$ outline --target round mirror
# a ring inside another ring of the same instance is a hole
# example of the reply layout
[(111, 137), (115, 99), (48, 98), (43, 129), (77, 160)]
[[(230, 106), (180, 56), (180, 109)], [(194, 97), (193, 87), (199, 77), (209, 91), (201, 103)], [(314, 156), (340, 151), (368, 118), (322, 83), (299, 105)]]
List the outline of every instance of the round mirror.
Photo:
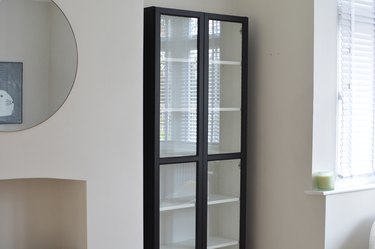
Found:
[(57, 111), (65, 101), (71, 90), (76, 77), (77, 67), (77, 44), (71, 26), (60, 8), (53, 2), (49, 0), (0, 0), (0, 131), (12, 131), (30, 128), (45, 121)]

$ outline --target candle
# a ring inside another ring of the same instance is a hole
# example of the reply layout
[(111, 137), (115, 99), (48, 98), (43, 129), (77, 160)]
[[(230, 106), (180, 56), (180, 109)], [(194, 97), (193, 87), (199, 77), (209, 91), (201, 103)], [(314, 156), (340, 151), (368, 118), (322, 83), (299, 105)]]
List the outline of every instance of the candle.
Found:
[(335, 180), (334, 173), (332, 172), (317, 172), (314, 176), (315, 187), (319, 190), (325, 191), (328, 190), (333, 190), (334, 188)]

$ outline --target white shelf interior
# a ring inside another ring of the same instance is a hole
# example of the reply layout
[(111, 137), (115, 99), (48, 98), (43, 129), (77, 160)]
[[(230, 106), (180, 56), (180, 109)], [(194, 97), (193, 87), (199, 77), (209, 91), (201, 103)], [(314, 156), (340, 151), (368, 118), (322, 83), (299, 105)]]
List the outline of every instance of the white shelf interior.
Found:
[(210, 194), (208, 197), (208, 205), (212, 205), (226, 203), (235, 202), (239, 201), (239, 197), (229, 196), (220, 195), (214, 194)]
[(197, 60), (196, 59), (184, 58), (175, 58), (161, 57), (161, 62), (173, 62), (188, 63), (197, 63)]
[[(170, 39), (174, 39), (174, 44), (166, 42), (161, 44), (161, 77), (164, 81), (161, 85), (161, 118), (162, 127), (160, 146), (160, 157), (170, 157), (196, 155), (197, 151), (196, 137), (198, 104), (197, 66), (197, 53), (191, 50), (197, 50), (196, 33), (185, 37), (184, 28), (189, 23), (197, 24), (197, 20), (188, 19), (184, 17), (166, 16), (165, 19), (172, 20), (173, 28), (164, 30)], [(241, 23), (218, 21), (211, 26), (220, 27), (210, 36), (209, 45), (209, 71), (213, 73), (208, 82), (209, 96), (209, 145), (208, 151), (218, 153), (241, 152), (241, 97), (242, 82)], [(162, 249), (195, 249), (196, 215), (196, 164), (187, 165), (162, 165), (160, 173), (160, 241)], [(226, 160), (222, 161), (209, 162), (207, 192), (208, 190), (207, 229), (208, 238), (207, 243), (207, 249), (223, 248), (230, 249), (238, 249), (239, 245), (240, 203), (239, 197), (240, 193), (240, 160)], [(174, 33), (168, 34), (171, 29)]]
[(230, 239), (218, 237), (210, 237), (208, 238), (207, 247), (209, 249), (222, 248), (224, 247), (236, 245), (239, 243), (237, 242), (239, 241)]
[(197, 112), (197, 108), (161, 108), (160, 111), (162, 113), (179, 112), (188, 112), (195, 113)]
[[(178, 198), (162, 200), (160, 202), (160, 210), (161, 212), (165, 211), (182, 209), (195, 207), (195, 198), (191, 197), (187, 197), (185, 198)], [(208, 205), (213, 205), (225, 203), (235, 202), (239, 201), (239, 197), (229, 196), (220, 195), (214, 194), (210, 194), (208, 197)]]
[(224, 112), (239, 111), (241, 111), (241, 108), (237, 107), (229, 108), (221, 107), (219, 108), (209, 108), (209, 112), (219, 112), (217, 111)]
[(160, 143), (160, 157), (164, 158), (167, 157), (187, 156), (191, 156), (196, 155), (196, 147), (197, 147), (196, 143), (191, 142), (171, 141), (163, 141), (161, 142)]
[[(196, 59), (184, 58), (177, 58), (165, 57), (161, 57), (161, 62), (169, 62), (186, 63), (197, 63), (197, 61)], [(212, 64), (229, 65), (241, 65), (241, 62), (239, 61), (220, 60), (210, 60), (209, 63)]]
[[(159, 112), (163, 113), (178, 112), (190, 112), (195, 113), (197, 112), (197, 108), (163, 108), (159, 110), (161, 111)], [(241, 111), (241, 108), (239, 107), (222, 107), (218, 108), (209, 108), (209, 112), (226, 112), (237, 111)]]
[(177, 198), (171, 199), (171, 198), (163, 200), (160, 201), (160, 210), (161, 212), (165, 211), (182, 209), (186, 208), (190, 208), (195, 207), (195, 198), (191, 197), (193, 198), (186, 197), (188, 198)]
[(234, 61), (218, 60), (210, 60), (209, 63), (212, 64), (228, 65), (241, 65), (241, 62), (239, 61)]
[[(237, 245), (239, 241), (230, 239), (218, 237), (209, 237), (207, 243), (207, 249), (212, 249), (223, 248), (229, 246)], [(165, 245), (161, 245), (160, 249), (188, 249), (195, 248), (195, 240), (186, 240), (188, 241), (184, 241), (173, 244)]]

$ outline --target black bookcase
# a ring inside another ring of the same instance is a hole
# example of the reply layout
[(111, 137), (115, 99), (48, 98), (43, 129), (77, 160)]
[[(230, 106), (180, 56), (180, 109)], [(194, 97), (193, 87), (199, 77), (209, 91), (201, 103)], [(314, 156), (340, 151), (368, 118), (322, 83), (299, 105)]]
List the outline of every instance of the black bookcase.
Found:
[(216, 248), (245, 249), (246, 196), (247, 78), (248, 18), (242, 17), (154, 7), (149, 7), (144, 10), (144, 249)]

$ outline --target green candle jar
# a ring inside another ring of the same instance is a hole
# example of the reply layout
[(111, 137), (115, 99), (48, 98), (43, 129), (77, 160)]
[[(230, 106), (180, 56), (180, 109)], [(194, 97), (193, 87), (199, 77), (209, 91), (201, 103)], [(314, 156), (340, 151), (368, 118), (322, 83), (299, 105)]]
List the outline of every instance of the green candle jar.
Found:
[(334, 190), (335, 186), (335, 176), (334, 172), (330, 171), (326, 172), (319, 172), (315, 173), (313, 178), (314, 180), (314, 185), (317, 190), (325, 191)]

